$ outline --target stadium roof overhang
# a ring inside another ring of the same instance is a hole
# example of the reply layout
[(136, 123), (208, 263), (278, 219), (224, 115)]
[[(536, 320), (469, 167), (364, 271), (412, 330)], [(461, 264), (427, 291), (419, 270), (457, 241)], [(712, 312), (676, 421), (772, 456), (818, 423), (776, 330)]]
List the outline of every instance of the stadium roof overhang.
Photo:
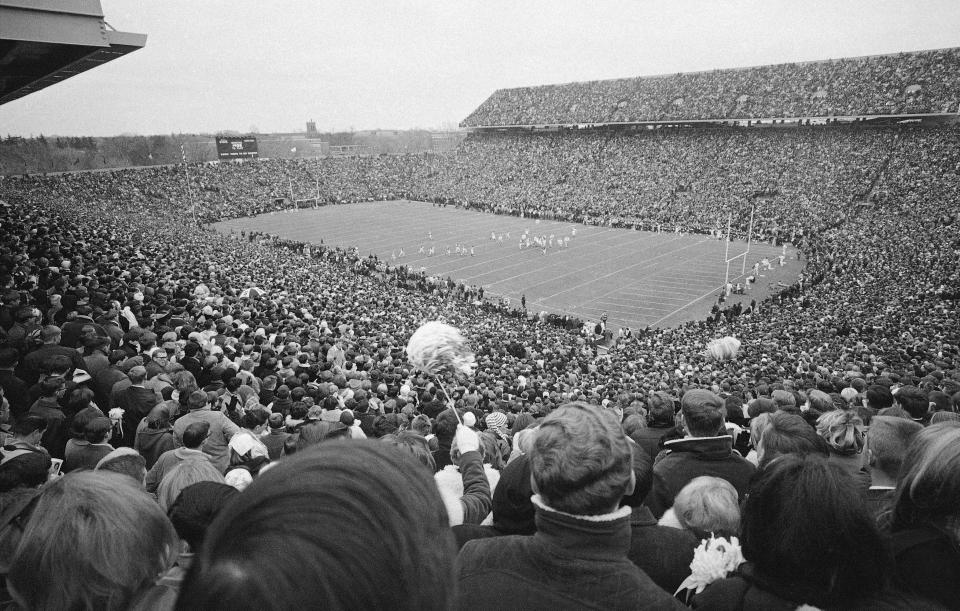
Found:
[(144, 47), (147, 35), (115, 31), (106, 23), (99, 0), (0, 0), (0, 104), (6, 103), (62, 81)]

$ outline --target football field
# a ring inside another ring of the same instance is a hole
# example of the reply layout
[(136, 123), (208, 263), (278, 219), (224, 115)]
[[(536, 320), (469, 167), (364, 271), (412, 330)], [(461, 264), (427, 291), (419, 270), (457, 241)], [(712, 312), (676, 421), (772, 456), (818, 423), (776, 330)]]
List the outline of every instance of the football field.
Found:
[[(528, 310), (573, 314), (586, 320), (597, 320), (606, 312), (610, 326), (667, 327), (706, 317), (723, 287), (725, 242), (709, 236), (638, 231), (496, 215), (418, 202), (397, 201), (361, 203), (273, 213), (251, 218), (238, 218), (213, 225), (221, 232), (257, 230), (300, 241), (358, 248), (363, 255), (373, 253), (391, 265), (404, 264), (416, 270), (485, 288), (485, 297), (508, 297), (516, 307), (524, 294)], [(774, 268), (763, 272), (757, 283), (744, 295), (727, 301), (760, 299), (795, 281), (803, 266), (789, 246), (785, 266), (776, 264), (782, 248), (754, 241), (747, 259), (747, 275), (754, 262), (768, 256)], [(520, 236), (526, 230), (532, 235), (554, 235), (554, 246), (544, 254), (538, 247), (519, 249)], [(458, 243), (475, 254), (447, 254), (448, 247), (453, 251)], [(731, 243), (730, 256), (745, 251), (746, 243)], [(741, 275), (741, 260), (731, 263), (731, 278)], [(556, 237), (571, 236), (568, 248), (557, 248)], [(435, 248), (433, 257), (417, 251)], [(491, 232), (504, 238), (491, 240)]]

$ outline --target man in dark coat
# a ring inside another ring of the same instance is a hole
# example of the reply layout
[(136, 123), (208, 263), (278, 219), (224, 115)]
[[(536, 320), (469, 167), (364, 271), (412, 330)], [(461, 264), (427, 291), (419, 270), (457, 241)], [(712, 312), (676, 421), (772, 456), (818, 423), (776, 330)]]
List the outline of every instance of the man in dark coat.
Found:
[(49, 358), (55, 355), (62, 355), (69, 358), (74, 369), (82, 369), (84, 364), (81, 355), (77, 350), (60, 345), (61, 331), (59, 327), (48, 325), (41, 330), (41, 340), (43, 344), (40, 348), (27, 354), (22, 360), (20, 377), (27, 383), (32, 385), (38, 381)]
[(686, 392), (681, 401), (683, 424), (686, 434), (684, 438), (664, 442), (665, 452), (655, 464), (652, 489), (645, 502), (654, 516), (658, 518), (672, 506), (676, 494), (692, 479), (699, 476), (712, 476), (727, 480), (736, 488), (742, 501), (747, 489), (748, 483), (756, 468), (733, 450), (733, 437), (721, 434), (725, 431), (723, 413), (724, 401), (712, 391), (701, 389), (694, 389)]
[(18, 362), (18, 352), (13, 348), (0, 348), (0, 385), (3, 389), (5, 396), (10, 404), (11, 410), (15, 417), (19, 417), (29, 409), (31, 403), (29, 399), (28, 386), (25, 381), (18, 377), (14, 372)]
[(532, 536), (510, 536), (471, 540), (464, 544), (458, 557), (459, 596), (457, 606), (462, 609), (497, 609), (507, 607), (521, 609), (684, 609), (678, 601), (659, 587), (627, 557), (631, 539), (630, 507), (618, 507), (622, 497), (633, 490), (635, 477), (631, 462), (631, 448), (614, 416), (586, 403), (569, 403), (544, 418), (530, 453), (537, 533)]
[(154, 390), (145, 388), (146, 369), (140, 365), (132, 367), (128, 373), (131, 385), (118, 393), (115, 406), (123, 409), (122, 423), (123, 431), (122, 439), (114, 439), (114, 446), (133, 447), (139, 422), (148, 415), (153, 407), (160, 402)]

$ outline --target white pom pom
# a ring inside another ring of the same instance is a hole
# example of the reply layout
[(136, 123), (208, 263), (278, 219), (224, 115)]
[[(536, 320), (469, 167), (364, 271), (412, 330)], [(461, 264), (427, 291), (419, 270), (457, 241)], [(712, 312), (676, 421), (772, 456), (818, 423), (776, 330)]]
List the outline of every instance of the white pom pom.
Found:
[(712, 340), (708, 345), (703, 355), (719, 360), (735, 359), (741, 346), (741, 341), (732, 336), (726, 336), (722, 338)]
[(476, 418), (473, 413), (468, 411), (463, 416), (462, 420), (464, 425), (470, 428), (474, 428), (476, 424)]
[(406, 348), (408, 360), (416, 368), (430, 375), (436, 375), (443, 372), (450, 372), (472, 377), (476, 364), (474, 356), (461, 332), (454, 327), (437, 321), (424, 323), (411, 337)]

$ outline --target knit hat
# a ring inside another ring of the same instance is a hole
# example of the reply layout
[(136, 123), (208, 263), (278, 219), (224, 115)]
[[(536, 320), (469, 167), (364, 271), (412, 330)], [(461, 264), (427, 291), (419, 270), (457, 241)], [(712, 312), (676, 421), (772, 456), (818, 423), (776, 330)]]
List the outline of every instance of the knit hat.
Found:
[(536, 531), (534, 507), (530, 499), (533, 494), (531, 484), (531, 470), (528, 457), (524, 455), (520, 455), (503, 469), (493, 495), (492, 503), (493, 523), (497, 529), (507, 534), (530, 535)]
[(485, 420), (487, 428), (501, 434), (505, 434), (508, 422), (508, 417), (503, 412), (492, 412), (486, 416)]

